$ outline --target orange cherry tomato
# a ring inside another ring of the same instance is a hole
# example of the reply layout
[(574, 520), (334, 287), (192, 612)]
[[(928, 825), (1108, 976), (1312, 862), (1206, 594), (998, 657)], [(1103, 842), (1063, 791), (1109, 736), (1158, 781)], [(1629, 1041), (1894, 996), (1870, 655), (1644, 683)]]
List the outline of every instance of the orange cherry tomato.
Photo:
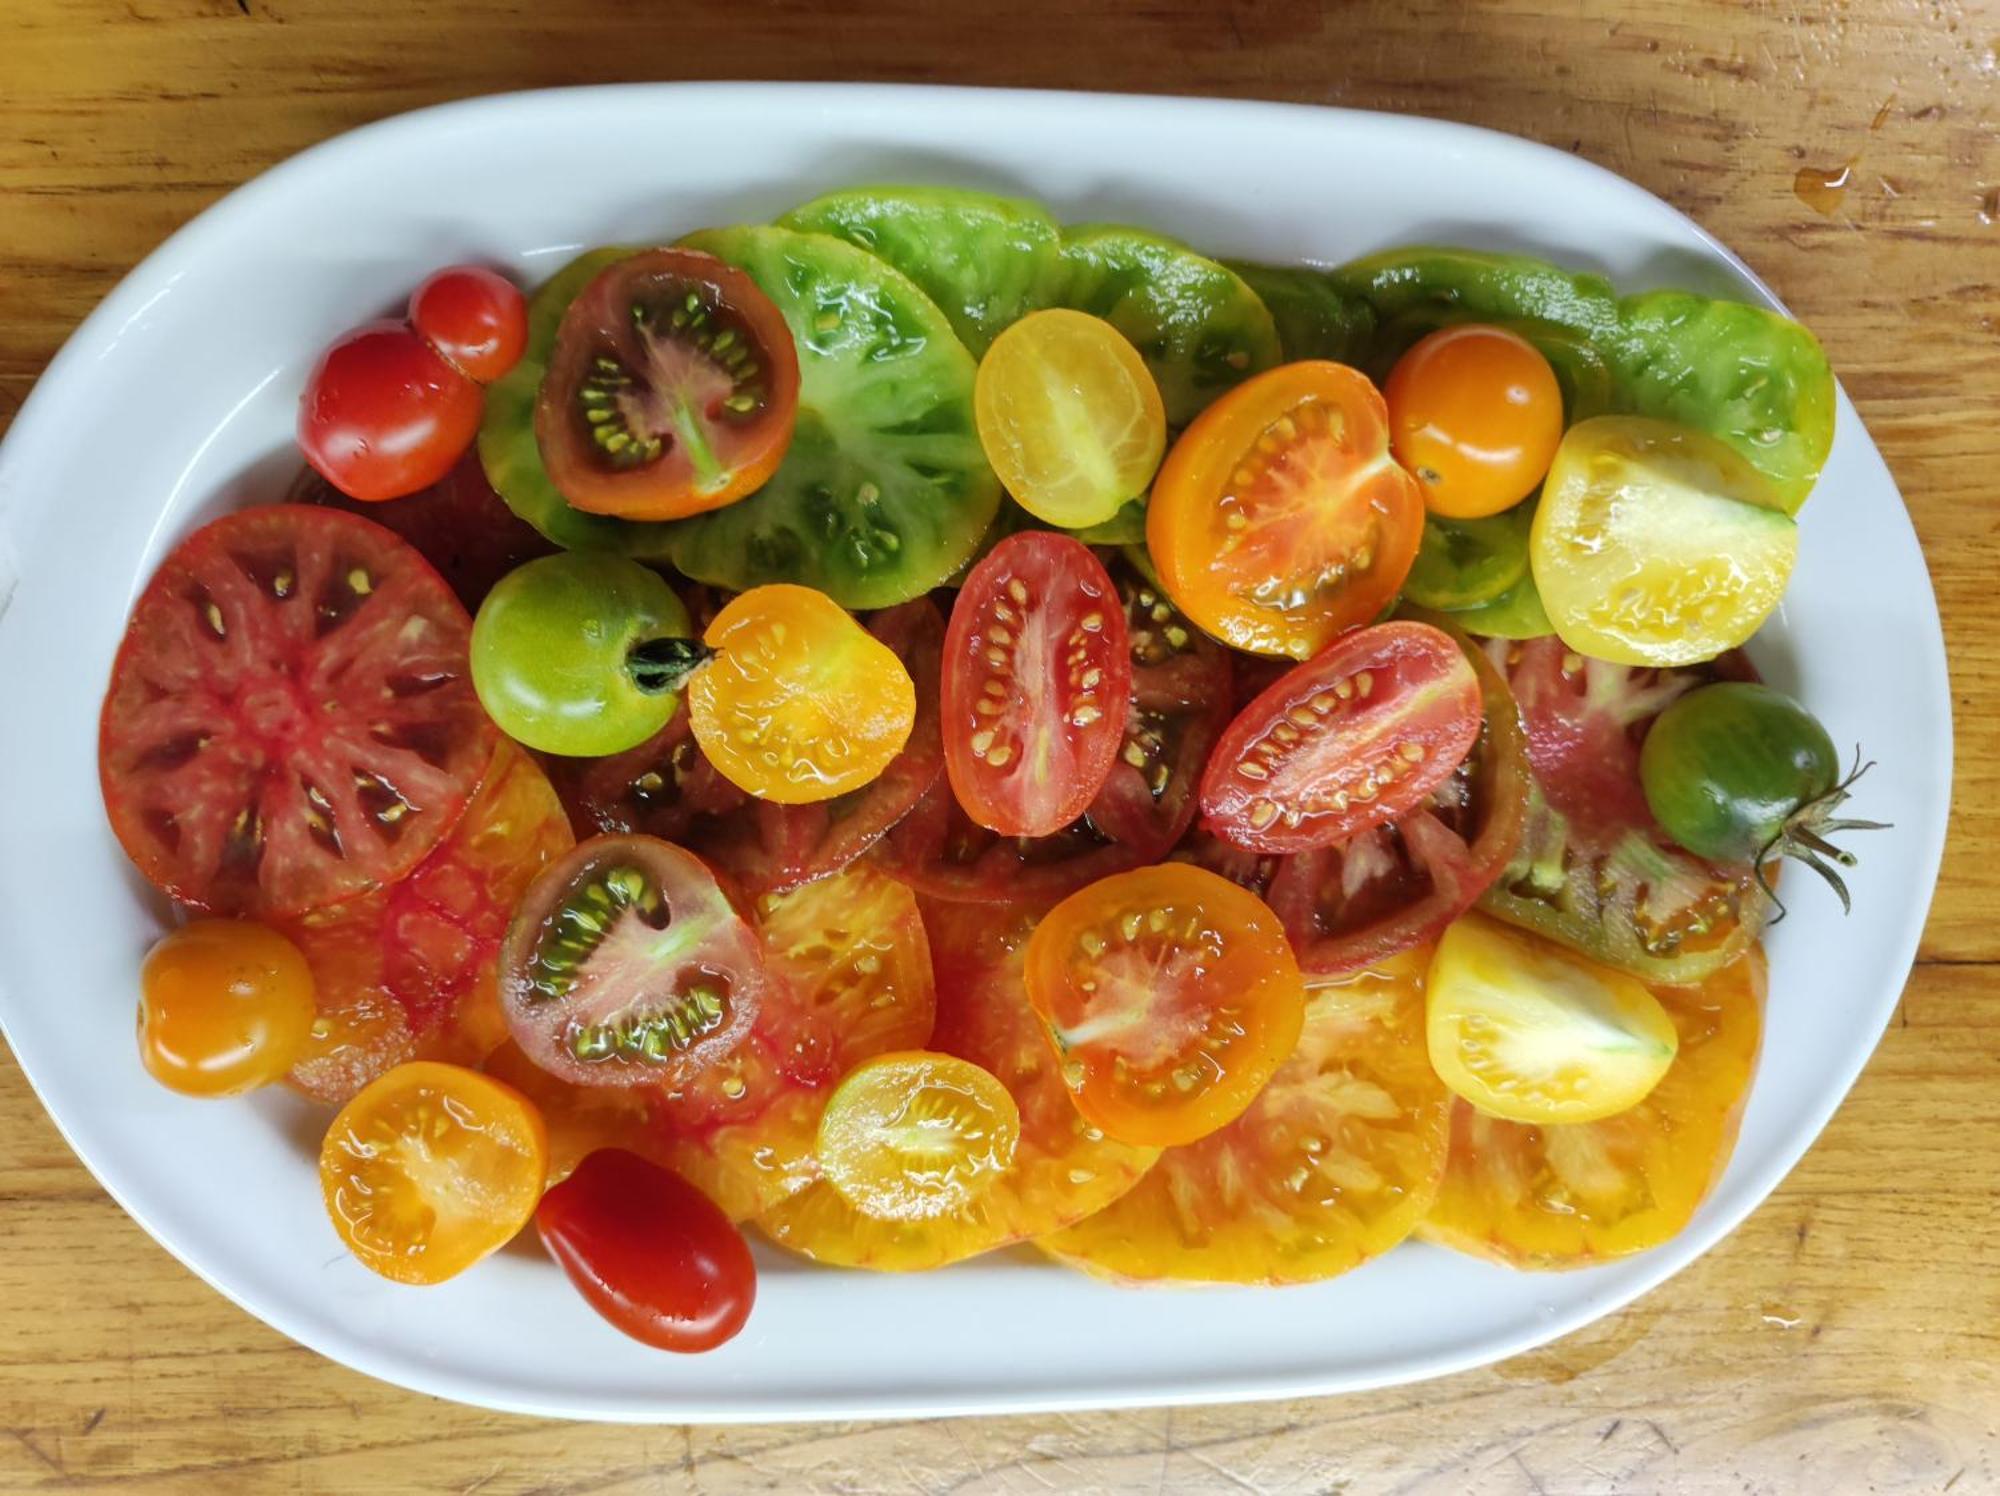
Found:
[(1162, 583), (1176, 604), (1203, 629), (1239, 650), (1304, 659), (1316, 653), (1341, 632), (1373, 619), (1399, 591), (1420, 543), (1424, 507), (1418, 484), (1390, 455), (1388, 417), (1382, 396), (1364, 375), (1343, 365), (1312, 360), (1280, 366), (1236, 388), (1202, 413), (1176, 443), (1155, 480), (1148, 512), (1147, 546)]
[(898, 656), (823, 592), (790, 583), (753, 588), (730, 601), (707, 627), (703, 641), (717, 655), (695, 672), (687, 689), (691, 728), (705, 756), (726, 779), (754, 796), (789, 805), (827, 800), (869, 784), (900, 754), (914, 727), (916, 700), (913, 680)]
[(369, 1084), (340, 1111), (324, 1138), (319, 1164), (324, 1200), (336, 1231), (362, 1264), (391, 1281), (420, 1285), (437, 1284), (455, 1276), (506, 1243), (533, 1217), (548, 1173), (548, 1140), (542, 1117), (526, 1097), (498, 1080), (457, 1066), (421, 1061), (400, 1065)]
[(238, 1094), (280, 1079), (305, 1050), (315, 1015), (313, 974), (300, 950), (280, 933), (258, 923), (202, 919), (170, 933), (155, 946), (143, 962), (140, 1037), (142, 1059), (150, 1073), (165, 1086), (188, 1095), (214, 1097)]
[(1544, 478), (1563, 435), (1564, 417), (1560, 388), (1548, 360), (1524, 338), (1499, 326), (1464, 324), (1439, 329), (1414, 345), (1398, 360), (1384, 388), (1393, 454), (1419, 481), (1429, 511), (1447, 518), (1478, 518), (1499, 513), (1526, 498)]
[(1176, 862), (1102, 879), (1061, 902), (1041, 921), (1028, 945), (1025, 974), (1028, 998), (1045, 1027), (1079, 1113), (1108, 1135), (1128, 1143), (1162, 1146), (1190, 1143), (1230, 1123), (1246, 1109), (1299, 1042), (1304, 1010), (1304, 981), (1278, 918), (1257, 896), (1206, 870)]

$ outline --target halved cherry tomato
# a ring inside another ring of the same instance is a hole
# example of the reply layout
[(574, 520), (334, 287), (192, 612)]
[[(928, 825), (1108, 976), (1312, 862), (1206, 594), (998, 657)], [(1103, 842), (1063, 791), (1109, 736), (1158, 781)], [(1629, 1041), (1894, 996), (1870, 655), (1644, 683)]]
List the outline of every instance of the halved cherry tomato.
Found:
[(1481, 690), (1471, 662), (1449, 636), (1425, 623), (1397, 620), (1350, 632), (1309, 662), (1288, 672), (1247, 706), (1226, 729), (1201, 781), (1201, 808), (1208, 829), (1247, 850), (1282, 854), (1342, 843), (1415, 808), (1454, 772), (1478, 738), (1481, 722)]
[(267, 925), (224, 920), (199, 920), (169, 933), (150, 950), (141, 968), (140, 1054), (148, 1072), (165, 1086), (188, 1095), (227, 1097), (279, 1080), (305, 1047), (314, 1016), (313, 975), (298, 947)]
[(1732, 1150), (1759, 1049), (1766, 971), (1762, 952), (1754, 947), (1746, 957), (1695, 987), (1654, 987), (1654, 994), (1673, 1020), (1679, 1041), (1676, 1059), (1649, 1095), (1628, 1111), (1591, 1123), (1540, 1126), (1487, 1117), (1462, 1101), (1454, 1109), (1453, 1135), (1445, 1180), (1418, 1234), (1439, 1244), (1523, 1269), (1566, 1269), (1655, 1247), (1680, 1232), (1721, 1174)]
[(635, 519), (671, 519), (715, 509), (751, 493), (774, 473), (790, 442), (798, 407), (799, 369), (795, 344), (781, 313), (745, 272), (707, 254), (685, 249), (654, 249), (618, 260), (599, 272), (563, 314), (535, 412), (536, 439), (555, 488), (577, 509)]
[(1245, 1113), (1228, 1126), (1193, 1144), (1168, 1150), (1134, 1189), (1105, 1210), (1037, 1243), (1062, 1261), (1114, 1279), (1277, 1284), (1316, 1281), (1348, 1271), (1405, 1239), (1429, 1209), (1445, 1169), (1452, 1098), (1429, 1066), (1424, 1044), (1423, 952), (1310, 993), (1299, 1046)]
[(1087, 811), (1091, 826), (1146, 860), (1161, 858), (1179, 841), (1195, 817), (1200, 777), (1230, 716), (1233, 670), (1228, 652), (1192, 625), (1154, 584), (1122, 565), (1114, 576), (1125, 603), (1133, 673), (1124, 737), (1104, 784)]
[(821, 1114), (834, 1085), (856, 1065), (884, 1052), (922, 1048), (930, 1042), (937, 1009), (930, 948), (916, 902), (909, 890), (885, 874), (864, 865), (758, 901), (757, 925), (771, 980), (752, 1031), (743, 1042), (703, 1072), (657, 1097), (658, 1139), (667, 1161), (737, 1220), (759, 1213), (820, 1178), (816, 1139)]
[(695, 1187), (668, 1170), (632, 1152), (615, 1148), (592, 1153), (570, 1176), (545, 1194), (535, 1217), (544, 1244), (591, 1307), (623, 1333), (652, 1347), (677, 1352), (701, 1352), (722, 1344), (740, 1332), (755, 1302), (756, 1270), (746, 1243), (731, 1221)]
[(325, 1136), (318, 1163), (326, 1208), (338, 1234), (366, 1268), (399, 1283), (429, 1285), (452, 1278), (509, 1241), (533, 1216), (544, 1189), (548, 1143), (541, 1118), (526, 1098), (495, 1079), (451, 1065), (417, 1062), (398, 1066), (367, 1086), (339, 1112)]
[(1021, 1121), (1015, 1101), (998, 1079), (970, 1060), (917, 1050), (879, 1055), (856, 1068), (833, 1090), (819, 1122), (817, 1151), (826, 1180), (852, 1207), (871, 1218), (901, 1221), (934, 1219), (963, 1211), (1013, 1165)]
[(526, 299), (518, 288), (498, 273), (481, 266), (463, 265), (443, 269), (428, 277), (413, 293), (408, 306), (409, 322), (442, 356), (469, 379), (481, 385), (493, 383), (512, 369), (525, 350), (528, 332)]
[(1147, 548), (1169, 595), (1196, 623), (1229, 645), (1251, 652), (1308, 659), (1344, 630), (1373, 619), (1395, 597), (1419, 547), (1424, 510), (1418, 484), (1389, 454), (1387, 416), (1382, 396), (1363, 374), (1342, 365), (1317, 361), (1289, 364), (1251, 379), (1208, 407), (1177, 441), (1155, 481), (1147, 517)]
[(1102, 1208), (1131, 1188), (1158, 1156), (1157, 1150), (1119, 1143), (1080, 1117), (1057, 1071), (1022, 983), (1022, 959), (1035, 914), (1030, 909), (933, 904), (924, 911), (938, 974), (938, 1023), (930, 1048), (967, 1059), (998, 1078), (1015, 1101), (1021, 1125), (1013, 1166), (961, 1210), (924, 1220), (885, 1221), (859, 1213), (822, 1179), (760, 1216), (759, 1224), (778, 1245), (829, 1264), (906, 1272), (936, 1267), (1030, 1237), (1051, 1233)]
[(1079, 530), (1109, 520), (1126, 502), (1144, 495), (1165, 451), (1166, 419), (1160, 390), (1136, 348), (1109, 322), (1076, 310), (1052, 307), (1023, 317), (1002, 331), (980, 360), (975, 385), (975, 415), (983, 451), (1008, 493), (1030, 513), (1050, 524)]
[(906, 746), (916, 721), (916, 692), (910, 674), (896, 655), (821, 591), (790, 584), (772, 584), (738, 595), (717, 614), (702, 637), (715, 656), (697, 670), (686, 687), (691, 725), (705, 755), (725, 777), (754, 796), (786, 804), (824, 801), (873, 782)]
[(472, 446), (484, 410), (481, 390), (406, 323), (380, 320), (345, 334), (325, 351), (306, 380), (297, 425), (297, 441), (308, 462), (340, 491), (358, 500), (381, 501), (412, 494), (440, 481)]
[(112, 829), (142, 874), (173, 899), (206, 912), (285, 916), (337, 902), (393, 882), (427, 856), (453, 829), (488, 767), (496, 737), (471, 687), (467, 652), (471, 620), (435, 572), (411, 548), (382, 527), (349, 513), (278, 504), (224, 516), (183, 541), (154, 574), (128, 622), (102, 709), (99, 776)]
[(969, 574), (952, 611), (946, 634), (942, 682), (945, 764), (954, 794), (973, 821), (1008, 836), (1047, 836), (1078, 818), (1102, 787), (1120, 746), (1132, 664), (1122, 603), (1101, 563), (1087, 546), (1071, 537), (1031, 530), (1004, 539)]
[(542, 871), (525, 893), (501, 949), (500, 993), (513, 1036), (533, 1061), (558, 1075), (586, 1084), (631, 1085), (683, 1081), (725, 1053), (749, 1031), (768, 981), (755, 934), (703, 863), (678, 847), (643, 836), (593, 838)]
[(1191, 1142), (1229, 1123), (1242, 1113), (1298, 1043), (1304, 1000), (1303, 980), (1279, 920), (1262, 901), (1224, 878), (1184, 864), (1169, 864), (1105, 879), (1061, 902), (1038, 925), (1026, 953), (1025, 979), (1029, 1000), (1041, 1018), (1079, 1112), (1112, 1138), (1159, 1147)]
[(1422, 338), (1400, 357), (1384, 386), (1393, 454), (1419, 481), (1430, 512), (1457, 520), (1494, 515), (1522, 501), (1539, 485), (1563, 436), (1564, 411), (1561, 391), (1550, 363), (1527, 339), (1497, 325), (1467, 323), (1444, 327)]
[(475, 1065), (507, 1037), (508, 1028), (495, 991), (499, 948), (520, 897), (541, 868), (574, 845), (567, 819), (543, 772), (526, 753), (502, 740), (478, 793), (450, 837), (411, 872), (385, 888), (281, 923), (310, 964), (317, 993), (310, 1037), (291, 1070), (291, 1084), (319, 1101), (342, 1102), (394, 1064), (417, 1057)]

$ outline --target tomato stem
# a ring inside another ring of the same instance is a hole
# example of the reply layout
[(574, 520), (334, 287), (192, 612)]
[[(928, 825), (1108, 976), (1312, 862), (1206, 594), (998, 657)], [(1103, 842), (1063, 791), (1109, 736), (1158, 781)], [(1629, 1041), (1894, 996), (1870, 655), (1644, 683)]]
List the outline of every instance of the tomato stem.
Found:
[(1797, 809), (1757, 857), (1757, 878), (1760, 886), (1778, 912), (1771, 925), (1785, 918), (1786, 907), (1777, 897), (1766, 873), (1767, 865), (1787, 856), (1808, 866), (1827, 882), (1840, 900), (1844, 913), (1851, 913), (1851, 896), (1836, 867), (1853, 869), (1859, 862), (1855, 854), (1832, 844), (1826, 836), (1839, 831), (1890, 829), (1890, 823), (1853, 819), (1835, 819), (1833, 815), (1850, 796), (1852, 787), (1874, 764), (1863, 762), (1857, 745), (1854, 769), (1827, 793)]
[(638, 688), (650, 694), (674, 692), (682, 688), (692, 673), (712, 657), (716, 652), (696, 638), (660, 637), (636, 644), (627, 652), (627, 668)]

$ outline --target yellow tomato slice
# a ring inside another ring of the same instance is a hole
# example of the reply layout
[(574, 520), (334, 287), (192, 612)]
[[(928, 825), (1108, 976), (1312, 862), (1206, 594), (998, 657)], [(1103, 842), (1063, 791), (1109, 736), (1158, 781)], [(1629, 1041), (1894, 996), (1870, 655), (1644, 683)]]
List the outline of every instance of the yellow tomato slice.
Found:
[(446, 1281), (505, 1244), (531, 1219), (544, 1189), (549, 1141), (537, 1108), (511, 1087), (486, 1075), (447, 1064), (422, 1061), (399, 1065), (371, 1083), (343, 1107), (324, 1137), (319, 1166), (325, 1204), (337, 1232), (365, 1267), (396, 1282), (425, 1285)]
[(1728, 1161), (1758, 1053), (1766, 972), (1760, 948), (1695, 988), (1655, 988), (1680, 1037), (1676, 1060), (1650, 1095), (1633, 1109), (1594, 1123), (1539, 1127), (1485, 1116), (1461, 1101), (1454, 1110), (1451, 1150), (1443, 1185), (1418, 1234), (1441, 1245), (1524, 1269), (1551, 1269), (1585, 1265), (1655, 1247), (1682, 1230)]
[(1165, 451), (1166, 417), (1159, 389), (1135, 347), (1107, 321), (1071, 309), (1049, 309), (1024, 317), (1002, 332), (981, 360), (975, 384), (975, 416), (984, 454), (1010, 495), (1037, 518), (1065, 528), (1082, 528), (1109, 520), (1125, 502), (1144, 494)]
[(1445, 1167), (1451, 1097), (1429, 1065), (1424, 1046), (1423, 964), (1405, 960), (1313, 991), (1298, 1048), (1246, 1113), (1222, 1130), (1188, 1146), (1168, 1149), (1137, 1187), (1106, 1209), (1037, 1243), (1061, 1261), (1113, 1279), (1277, 1284), (1315, 1281), (1347, 1271), (1407, 1238), (1430, 1205)]
[(799, 804), (830, 799), (870, 783), (902, 751), (915, 721), (915, 687), (898, 656), (823, 592), (792, 584), (772, 584), (741, 593), (720, 611), (704, 633), (704, 643), (717, 652), (691, 679), (687, 695), (692, 730), (707, 759), (730, 781), (754, 796), (780, 803)]
[(1484, 1113), (1526, 1123), (1575, 1123), (1595, 1120), (1633, 1107), (1653, 1089), (1674, 1059), (1678, 1041), (1674, 1025), (1661, 1005), (1639, 980), (1479, 915), (1467, 915), (1447, 929), (1431, 962), (1427, 1007), (1428, 1048), (1432, 1064), (1449, 1088)]
[(1705, 661), (1746, 641), (1781, 600), (1796, 557), (1798, 530), (1771, 483), (1729, 445), (1693, 428), (1643, 417), (1605, 416), (1581, 422), (1566, 433), (1550, 467), (1531, 531), (1530, 558), (1534, 581), (1556, 631), (1574, 651), (1614, 663), (1643, 666), (1677, 666)]
[(1013, 1098), (990, 1072), (957, 1057), (918, 1051), (878, 1056), (847, 1075), (828, 1101), (818, 1128), (818, 1157), (827, 1180), (846, 1202), (866, 1215), (885, 1220), (926, 1220), (964, 1210), (1013, 1164), (1021, 1120)]

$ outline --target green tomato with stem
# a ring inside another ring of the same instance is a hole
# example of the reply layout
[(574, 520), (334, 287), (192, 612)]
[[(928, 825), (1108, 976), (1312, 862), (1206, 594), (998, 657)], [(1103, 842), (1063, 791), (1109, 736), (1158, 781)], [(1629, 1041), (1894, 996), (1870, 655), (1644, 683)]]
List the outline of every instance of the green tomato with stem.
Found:
[(481, 605), (472, 629), (471, 662), (474, 687), (487, 712), (504, 732), (529, 748), (557, 755), (581, 757), (615, 754), (639, 745), (665, 727), (679, 707), (681, 684), (710, 653), (692, 634), (687, 609), (661, 576), (634, 561), (604, 554), (567, 553), (533, 560), (503, 577)]

